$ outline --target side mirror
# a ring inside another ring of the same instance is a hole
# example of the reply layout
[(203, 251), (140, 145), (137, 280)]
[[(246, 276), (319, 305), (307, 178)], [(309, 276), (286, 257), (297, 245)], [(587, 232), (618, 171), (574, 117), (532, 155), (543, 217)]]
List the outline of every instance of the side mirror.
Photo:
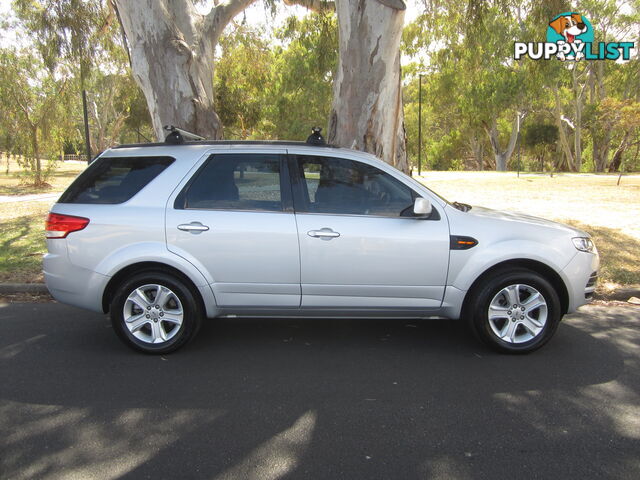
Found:
[(431, 201), (425, 198), (419, 197), (415, 199), (413, 210), (414, 214), (419, 217), (427, 217), (431, 215), (432, 209)]

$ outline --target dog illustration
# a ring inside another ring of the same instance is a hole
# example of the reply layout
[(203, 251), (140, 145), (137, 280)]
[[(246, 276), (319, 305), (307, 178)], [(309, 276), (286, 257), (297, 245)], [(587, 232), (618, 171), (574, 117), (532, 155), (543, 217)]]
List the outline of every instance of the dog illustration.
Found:
[[(588, 28), (586, 24), (584, 23), (580, 14), (576, 13), (572, 13), (569, 15), (565, 15), (561, 16), (549, 23), (549, 26), (555, 30), (556, 32), (564, 37), (564, 42), (560, 41), (556, 42), (559, 44), (564, 43), (582, 43), (582, 41), (576, 38), (578, 36), (586, 32)], [(575, 54), (575, 60), (579, 60), (585, 56), (581, 51)], [(558, 54), (558, 58), (563, 61), (566, 59), (565, 54), (561, 52)]]

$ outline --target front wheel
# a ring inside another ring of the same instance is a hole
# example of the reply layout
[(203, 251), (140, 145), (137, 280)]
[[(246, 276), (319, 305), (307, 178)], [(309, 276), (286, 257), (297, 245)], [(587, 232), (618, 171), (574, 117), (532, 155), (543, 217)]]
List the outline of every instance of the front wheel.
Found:
[(110, 312), (113, 328), (121, 340), (131, 348), (145, 353), (164, 354), (178, 349), (194, 336), (200, 325), (202, 314), (193, 292), (180, 280), (170, 275), (160, 272), (140, 273), (124, 283), (117, 289), (110, 306)]
[(507, 353), (528, 353), (541, 347), (553, 336), (562, 317), (560, 301), (557, 293), (551, 284), (542, 276), (536, 272), (524, 269), (510, 269), (496, 272), (472, 293), (469, 304), (465, 309), (468, 321), (473, 332), (485, 343), (496, 350)]

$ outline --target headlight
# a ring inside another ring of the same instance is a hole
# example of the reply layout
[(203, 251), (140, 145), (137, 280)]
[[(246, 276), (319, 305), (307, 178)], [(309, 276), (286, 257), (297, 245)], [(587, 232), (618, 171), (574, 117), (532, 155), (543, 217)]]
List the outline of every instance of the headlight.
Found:
[(591, 239), (587, 237), (576, 237), (572, 239), (573, 243), (576, 249), (585, 252), (593, 253), (595, 249), (595, 245)]

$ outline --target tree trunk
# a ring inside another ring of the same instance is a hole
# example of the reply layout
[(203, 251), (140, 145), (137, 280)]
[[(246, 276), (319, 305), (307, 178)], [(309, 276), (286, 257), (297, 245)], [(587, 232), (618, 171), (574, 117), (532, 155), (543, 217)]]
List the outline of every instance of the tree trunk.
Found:
[(581, 125), (582, 115), (582, 94), (578, 83), (577, 72), (577, 64), (574, 64), (572, 72), (574, 96), (575, 122), (574, 125), (574, 168), (579, 172), (582, 165)]
[(621, 171), (622, 157), (628, 146), (628, 140), (631, 132), (627, 131), (615, 152), (614, 152), (611, 163), (608, 170), (610, 173), (618, 171)]
[(31, 136), (32, 146), (34, 157), (34, 164), (35, 169), (34, 184), (36, 186), (40, 186), (42, 182), (41, 167), (41, 162), (39, 153), (38, 130), (37, 126), (31, 126)]
[(604, 132), (604, 136), (598, 140), (594, 139), (593, 144), (593, 150), (594, 168), (596, 172), (604, 172), (607, 166), (610, 148), (611, 138), (611, 133), (610, 129)]
[(497, 119), (493, 119), (490, 127), (485, 126), (486, 133), (489, 137), (490, 142), (495, 159), (496, 171), (506, 171), (507, 167), (507, 163), (511, 156), (515, 148), (518, 137), (519, 126), (522, 116), (519, 112), (516, 115), (511, 133), (509, 142), (505, 150), (500, 149), (499, 138), (497, 127)]
[(339, 63), (334, 85), (334, 98), (329, 124), (328, 141), (341, 147), (353, 148), (371, 153), (406, 173), (409, 172), (406, 149), (406, 138), (403, 117), (400, 66), (400, 44), (405, 12), (404, 1), (336, 0), (336, 8), (339, 30)]
[[(565, 125), (562, 119), (562, 113), (558, 86), (554, 85), (553, 89), (555, 101), (554, 104), (554, 117), (559, 134), (558, 138), (559, 144), (564, 154), (565, 158), (566, 169), (570, 171), (575, 170), (573, 153), (569, 141)], [(562, 162), (558, 162), (556, 167), (558, 170), (562, 170)]]
[(482, 155), (483, 157), (484, 146), (481, 140), (476, 133), (470, 136), (470, 144), (472, 151), (475, 165), (479, 170), (483, 170), (483, 162)]
[(163, 125), (172, 124), (210, 139), (218, 139), (223, 137), (222, 125), (214, 109), (213, 76), (213, 60), (216, 46), (222, 32), (231, 19), (256, 0), (230, 0), (213, 7), (207, 15), (202, 15), (197, 12), (191, 0), (113, 0), (126, 39), (134, 78), (144, 93), (157, 139), (164, 139)]

